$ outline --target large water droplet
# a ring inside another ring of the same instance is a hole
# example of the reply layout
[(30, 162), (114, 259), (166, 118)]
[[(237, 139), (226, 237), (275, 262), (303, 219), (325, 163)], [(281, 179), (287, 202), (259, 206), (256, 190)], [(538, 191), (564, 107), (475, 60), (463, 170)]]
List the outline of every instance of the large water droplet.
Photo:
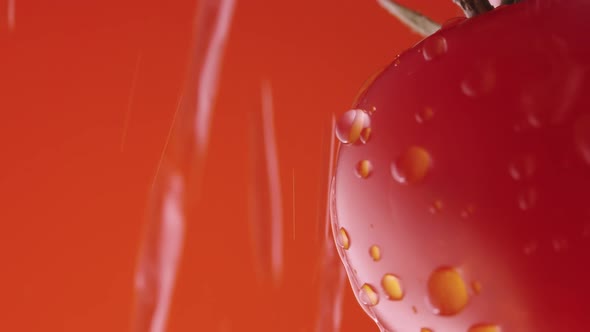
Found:
[(346, 250), (350, 248), (350, 239), (348, 233), (345, 228), (340, 228), (338, 232), (337, 241), (338, 245), (344, 249)]
[(369, 253), (371, 257), (374, 261), (379, 261), (381, 258), (381, 251), (379, 246), (375, 245), (374, 245), (370, 247), (369, 252)]
[(478, 324), (469, 328), (468, 332), (501, 332), (501, 330), (499, 326), (495, 324)]
[(379, 300), (379, 296), (377, 292), (375, 291), (374, 287), (368, 284), (364, 284), (361, 288), (359, 292), (359, 300), (365, 305), (370, 306), (374, 306), (378, 304)]
[(405, 184), (412, 184), (420, 182), (428, 173), (431, 167), (432, 160), (430, 154), (425, 149), (416, 146), (412, 146), (403, 153), (396, 161), (391, 164), (391, 169), (392, 175), (396, 181)]
[(488, 64), (478, 67), (478, 69), (471, 72), (465, 77), (461, 84), (461, 89), (464, 94), (470, 97), (477, 97), (481, 96), (486, 95), (492, 91), (496, 84), (496, 74), (492, 66)]
[(355, 110), (350, 110), (344, 113), (336, 123), (336, 130), (335, 130), (337, 138), (344, 144), (352, 144), (357, 143), (360, 139), (363, 132), (368, 128), (370, 128), (370, 117), (367, 113), (362, 110), (354, 109)]
[(575, 143), (580, 156), (590, 166), (590, 115), (586, 114), (579, 117), (574, 127)]
[(384, 290), (390, 300), (397, 301), (401, 300), (404, 296), (404, 292), (401, 283), (400, 279), (396, 276), (392, 274), (385, 274), (382, 279), (381, 283)]
[(435, 270), (430, 276), (428, 282), (428, 297), (431, 304), (434, 308), (436, 314), (445, 316), (454, 315), (458, 313), (468, 304), (469, 296), (466, 285), (461, 275), (456, 269), (448, 267), (442, 267)]
[(368, 160), (363, 160), (359, 162), (358, 162), (355, 168), (355, 172), (358, 177), (361, 178), (365, 179), (371, 175), (373, 170), (373, 168), (372, 163)]
[(442, 35), (437, 34), (429, 37), (424, 40), (422, 50), (423, 56), (426, 61), (431, 61), (442, 56), (447, 52), (448, 48), (446, 39)]

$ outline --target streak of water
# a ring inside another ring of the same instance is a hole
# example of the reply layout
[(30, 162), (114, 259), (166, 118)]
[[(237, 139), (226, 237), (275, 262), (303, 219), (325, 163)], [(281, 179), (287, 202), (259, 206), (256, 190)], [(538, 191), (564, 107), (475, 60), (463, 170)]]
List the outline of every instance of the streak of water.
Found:
[[(208, 41), (202, 66), (200, 70), (196, 116), (195, 121), (195, 132), (197, 144), (197, 153), (203, 154), (208, 144), (209, 132), (214, 101), (216, 95), (222, 56), (233, 15), (235, 4), (235, 0), (203, 0), (201, 3), (203, 7), (198, 22), (205, 22), (207, 25), (207, 19), (203, 19), (213, 14), (216, 18), (215, 22), (210, 26), (212, 30)], [(206, 28), (202, 26), (199, 28)]]
[(15, 5), (16, 0), (8, 0), (7, 5), (7, 22), (9, 30), (11, 31), (15, 29), (15, 23), (16, 3)]
[(158, 332), (165, 331), (172, 300), (172, 294), (183, 249), (186, 224), (191, 221), (186, 207), (194, 205), (199, 200), (202, 175), (218, 78), (224, 49), (233, 13), (235, 0), (201, 0), (197, 9), (199, 14), (195, 18), (195, 47), (189, 61), (191, 71), (186, 79), (164, 148), (156, 169), (143, 239), (139, 254), (135, 280), (135, 300), (132, 321), (132, 331), (143, 331)]
[(279, 280), (282, 272), (283, 258), (283, 213), (281, 189), (278, 158), (278, 153), (276, 143), (276, 137), (273, 120), (273, 106), (271, 85), (265, 81), (262, 86), (262, 103), (263, 127), (265, 151), (270, 197), (271, 227), (271, 268), (275, 283)]

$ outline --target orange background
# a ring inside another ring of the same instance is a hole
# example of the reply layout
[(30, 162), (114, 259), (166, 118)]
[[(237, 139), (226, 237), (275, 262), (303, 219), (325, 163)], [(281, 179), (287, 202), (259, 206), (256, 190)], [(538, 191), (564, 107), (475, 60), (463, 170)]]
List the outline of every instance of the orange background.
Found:
[[(196, 74), (187, 72), (187, 59), (194, 55), (193, 24), (197, 2), (153, 0), (53, 1), (16, 1), (15, 27), (11, 30), (6, 19), (5, 2), (0, 2), (0, 149), (2, 157), (0, 165), (1, 220), (0, 245), (1, 278), (0, 331), (128, 331), (133, 301), (133, 277), (150, 190), (185, 79)], [(169, 331), (312, 331), (318, 315), (317, 301), (320, 291), (315, 275), (321, 254), (318, 232), (324, 221), (330, 117), (345, 112), (365, 79), (419, 39), (372, 1), (303, 0), (299, 1), (238, 0), (223, 63), (200, 202), (194, 202), (198, 217), (188, 221), (184, 252), (169, 323)], [(248, 221), (248, 130), (249, 113), (259, 111), (261, 81), (269, 80), (273, 94), (285, 224), (283, 274), (279, 289), (273, 289), (266, 279), (255, 278)], [(376, 327), (363, 313), (346, 283), (342, 331), (377, 331)], [(450, 1), (408, 0), (403, 2), (441, 21), (460, 14)], [(295, 199), (291, 187), (295, 176)], [(293, 239), (293, 208), (295, 235)]]

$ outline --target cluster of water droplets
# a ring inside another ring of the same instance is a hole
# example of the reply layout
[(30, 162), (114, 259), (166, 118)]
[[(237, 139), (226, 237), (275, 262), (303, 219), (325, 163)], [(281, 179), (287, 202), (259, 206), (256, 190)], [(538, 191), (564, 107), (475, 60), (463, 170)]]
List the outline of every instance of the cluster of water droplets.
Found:
[[(427, 299), (432, 309), (432, 313), (439, 316), (452, 316), (460, 314), (469, 303), (471, 297), (479, 295), (482, 291), (482, 284), (478, 281), (466, 282), (460, 268), (449, 266), (441, 266), (432, 271), (426, 284)], [(417, 145), (409, 145), (390, 161), (389, 170), (392, 179), (403, 185), (413, 185), (422, 182), (430, 173), (433, 165), (431, 153), (425, 147)], [(507, 175), (515, 182), (519, 189), (514, 200), (514, 207), (525, 212), (532, 210), (538, 203), (540, 193), (535, 185), (538, 165), (535, 155), (526, 153), (511, 160), (507, 166)], [(343, 145), (360, 146), (368, 144), (372, 135), (381, 135), (371, 129), (372, 114), (378, 110), (374, 107), (369, 110), (361, 109), (348, 110), (336, 123), (336, 136)], [(498, 78), (497, 69), (493, 61), (482, 59), (478, 65), (461, 79), (458, 87), (464, 97), (473, 100), (491, 94), (498, 87)], [(403, 277), (393, 273), (386, 273), (381, 276), (380, 285), (361, 282), (357, 295), (358, 300), (367, 307), (377, 306), (383, 297), (390, 301), (403, 301), (406, 291), (403, 285)], [(537, 130), (542, 128), (546, 121), (541, 121), (536, 111), (540, 107), (537, 95), (532, 95), (524, 88), (520, 93), (521, 108), (527, 116), (516, 119), (516, 135), (523, 128)], [(576, 117), (573, 122), (573, 141), (576, 151), (583, 162), (590, 166), (590, 115), (583, 114)], [(436, 34), (424, 40), (418, 51), (426, 62), (434, 62), (445, 56), (449, 49), (449, 43), (442, 34)], [(361, 159), (355, 165), (354, 172), (361, 181), (371, 177), (376, 166), (370, 159)], [(336, 225), (336, 242), (345, 252), (354, 246), (354, 240), (345, 228)], [(435, 108), (426, 105), (416, 112), (415, 119), (419, 126), (431, 121), (437, 116)], [(501, 332), (500, 324), (478, 323), (470, 327), (467, 332)], [(569, 245), (567, 238), (554, 238), (548, 242), (555, 252), (562, 252), (568, 249)], [(384, 253), (382, 247), (374, 243), (368, 249), (368, 253), (373, 262), (378, 263)], [(431, 214), (436, 214), (445, 208), (445, 202), (436, 198), (428, 208)], [(476, 211), (476, 205), (468, 204), (460, 211), (459, 216), (466, 219), (472, 217)], [(524, 254), (533, 255), (541, 243), (535, 240), (524, 244)], [(466, 19), (458, 18), (443, 24), (443, 30), (460, 24)], [(564, 80), (571, 85), (581, 84), (577, 74)], [(399, 67), (401, 62), (399, 55), (393, 60), (393, 67)], [(420, 332), (436, 332), (433, 328), (423, 327)], [(412, 309), (416, 314), (417, 308), (412, 305)], [(578, 91), (573, 87), (568, 87), (569, 90)], [(567, 103), (560, 108), (570, 107)]]
[[(469, 288), (460, 270), (453, 267), (443, 266), (433, 270), (428, 279), (426, 292), (433, 314), (441, 316), (453, 316), (458, 314), (468, 305), (470, 296), (481, 293), (482, 285), (477, 281), (472, 282)], [(417, 184), (427, 176), (432, 166), (432, 158), (428, 150), (420, 146), (414, 145), (408, 147), (390, 163), (390, 169), (391, 177), (400, 184), (407, 185)], [(376, 110), (373, 106), (370, 112), (360, 109), (348, 110), (336, 123), (336, 136), (342, 144), (351, 145), (366, 145), (371, 135), (371, 117)], [(358, 290), (357, 297), (362, 304), (368, 307), (377, 306), (383, 297), (389, 301), (403, 301), (406, 291), (401, 277), (394, 273), (389, 272), (383, 274), (378, 286), (368, 283), (363, 283)], [(348, 251), (353, 245), (353, 240), (345, 227), (337, 227), (336, 242), (344, 251)], [(364, 159), (357, 162), (354, 171), (358, 178), (363, 179), (369, 178), (373, 171), (373, 165), (370, 160)], [(475, 324), (469, 328), (467, 332), (500, 332), (500, 327), (495, 324)], [(425, 106), (416, 116), (416, 122), (422, 123), (432, 120), (434, 113), (433, 109)], [(368, 249), (368, 254), (372, 261), (376, 263), (380, 261), (383, 254), (382, 248), (377, 244), (373, 244)], [(515, 167), (511, 169), (515, 176), (523, 176), (531, 172), (527, 167), (533, 167), (527, 164), (525, 168)], [(441, 200), (435, 200), (429, 208), (431, 213), (437, 213), (441, 211), (444, 205)], [(461, 216), (466, 218), (474, 213), (475, 207), (470, 205), (462, 209)], [(439, 40), (429, 47), (436, 49), (442, 49), (447, 48), (445, 42)], [(433, 59), (439, 51), (434, 50), (425, 53), (425, 58)], [(436, 332), (433, 328), (423, 327), (420, 332)], [(417, 308), (412, 305), (412, 310), (417, 314)]]

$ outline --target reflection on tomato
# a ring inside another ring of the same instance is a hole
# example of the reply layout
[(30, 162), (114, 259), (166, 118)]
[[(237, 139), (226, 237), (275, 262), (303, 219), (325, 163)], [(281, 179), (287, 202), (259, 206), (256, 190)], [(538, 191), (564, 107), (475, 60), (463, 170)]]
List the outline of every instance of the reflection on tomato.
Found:
[[(544, 332), (585, 330), (590, 324), (586, 303), (590, 297), (590, 209), (587, 202), (590, 195), (590, 75), (590, 35), (580, 32), (589, 30), (590, 3), (583, 1), (553, 1), (529, 0), (447, 26), (404, 53), (378, 76), (338, 124), (338, 136), (342, 141), (332, 190), (333, 230), (353, 289), (366, 312), (386, 331), (540, 331)], [(361, 138), (369, 131), (370, 140)]]

